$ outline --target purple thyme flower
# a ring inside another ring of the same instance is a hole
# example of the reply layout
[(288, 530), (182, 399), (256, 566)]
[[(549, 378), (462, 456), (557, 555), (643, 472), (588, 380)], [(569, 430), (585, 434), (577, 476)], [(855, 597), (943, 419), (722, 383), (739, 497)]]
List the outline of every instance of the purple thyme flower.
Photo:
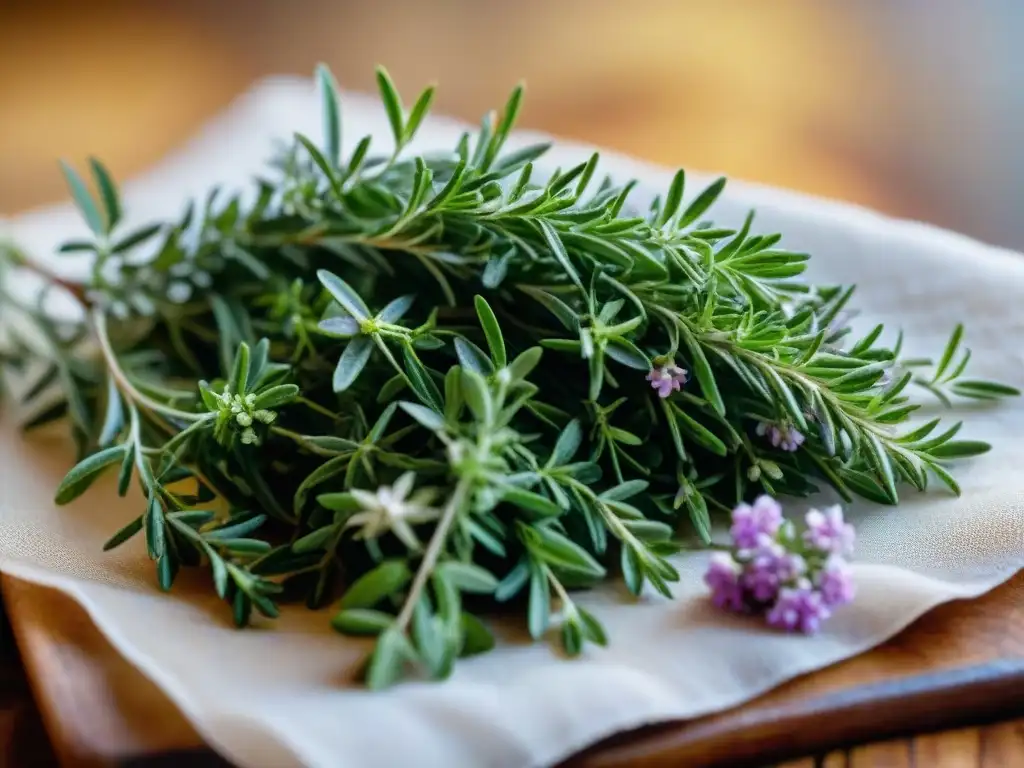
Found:
[(743, 612), (746, 608), (744, 592), (740, 582), (741, 567), (728, 552), (715, 552), (711, 556), (704, 580), (707, 585), (712, 591), (712, 602), (717, 607), (736, 612)]
[(787, 452), (795, 452), (803, 443), (805, 439), (803, 434), (790, 424), (776, 424), (768, 422), (760, 422), (755, 429), (758, 436), (766, 436), (773, 446)]
[(661, 398), (667, 398), (675, 391), (679, 391), (687, 379), (687, 371), (671, 362), (659, 367), (652, 368), (646, 377)]
[(855, 596), (856, 591), (851, 569), (846, 561), (838, 555), (832, 554), (827, 559), (822, 569), (815, 577), (815, 582), (826, 605), (830, 607), (834, 607), (846, 604), (852, 601)]
[(757, 546), (759, 534), (766, 534), (773, 537), (779, 529), (783, 520), (781, 507), (778, 502), (769, 496), (763, 495), (756, 499), (753, 505), (741, 504), (732, 511), (732, 525), (730, 531), (735, 546), (742, 549), (750, 549)]
[(852, 553), (855, 538), (855, 534), (853, 526), (845, 522), (842, 510), (838, 504), (821, 511), (812, 508), (806, 515), (805, 520), (807, 528), (804, 534), (804, 541), (807, 546), (822, 552), (848, 555)]
[(766, 614), (766, 622), (772, 627), (789, 631), (799, 631), (809, 635), (817, 632), (821, 625), (832, 613), (825, 603), (821, 594), (813, 589), (809, 581), (802, 579), (796, 586), (782, 588), (775, 603)]
[(806, 570), (806, 563), (800, 554), (788, 552), (783, 546), (766, 534), (760, 534), (757, 546), (748, 553), (742, 551), (741, 558), (746, 560), (741, 584), (754, 600), (760, 603), (767, 603), (774, 600), (783, 586), (801, 576)]

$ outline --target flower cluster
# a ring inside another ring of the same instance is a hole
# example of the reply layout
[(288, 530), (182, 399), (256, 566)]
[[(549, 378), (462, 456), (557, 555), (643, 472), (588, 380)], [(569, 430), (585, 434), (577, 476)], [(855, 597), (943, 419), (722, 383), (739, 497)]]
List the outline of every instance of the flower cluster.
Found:
[(813, 509), (805, 515), (805, 528), (798, 532), (792, 523), (784, 519), (780, 504), (769, 496), (761, 496), (752, 505), (742, 504), (733, 510), (731, 532), (732, 550), (713, 553), (704, 581), (712, 590), (712, 602), (719, 607), (733, 612), (763, 614), (771, 627), (810, 634), (817, 631), (834, 609), (851, 601), (856, 593), (847, 557), (852, 554), (855, 535), (852, 526), (844, 520), (841, 508), (837, 505), (821, 511)]
[(686, 382), (688, 377), (688, 372), (670, 360), (662, 365), (657, 365), (647, 374), (646, 378), (661, 398), (667, 398), (675, 391), (679, 391)]
[(257, 398), (255, 394), (250, 393), (243, 396), (238, 394), (231, 395), (229, 387), (225, 387), (224, 393), (215, 396), (218, 402), (219, 419), (227, 423), (233, 423), (241, 429), (241, 442), (246, 445), (257, 444), (258, 437), (253, 427), (254, 422), (268, 425), (274, 422), (277, 414), (272, 410), (256, 408)]
[(805, 440), (805, 436), (791, 424), (781, 423), (759, 422), (756, 428), (756, 434), (763, 437), (767, 437), (772, 446), (784, 451), (791, 452), (798, 450)]

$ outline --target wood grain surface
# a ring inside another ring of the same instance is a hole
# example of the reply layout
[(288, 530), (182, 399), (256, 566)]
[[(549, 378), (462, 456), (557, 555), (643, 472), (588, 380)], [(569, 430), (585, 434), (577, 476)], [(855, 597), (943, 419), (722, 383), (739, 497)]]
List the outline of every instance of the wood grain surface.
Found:
[[(755, 766), (898, 736), (1024, 716), (1024, 573), (1020, 575), (980, 599), (944, 605), (922, 618), (898, 636), (869, 653), (793, 681), (744, 706), (706, 718), (620, 735), (568, 761), (563, 768), (659, 768), (671, 766)], [(163, 694), (112, 649), (78, 606), (59, 593), (4, 576), (2, 588), (10, 619), (41, 713), (62, 764), (92, 768), (117, 765), (193, 764), (205, 754), (199, 737)], [(931, 736), (844, 751), (847, 766), (1024, 765), (1024, 723), (949, 735), (951, 747)], [(974, 762), (950, 762), (971, 754), (978, 755)], [(1010, 762), (995, 763), (993, 755), (1006, 754)], [(221, 763), (208, 754), (202, 758), (212, 765)], [(932, 753), (945, 762), (928, 762)], [(163, 752), (163, 762), (152, 763)]]

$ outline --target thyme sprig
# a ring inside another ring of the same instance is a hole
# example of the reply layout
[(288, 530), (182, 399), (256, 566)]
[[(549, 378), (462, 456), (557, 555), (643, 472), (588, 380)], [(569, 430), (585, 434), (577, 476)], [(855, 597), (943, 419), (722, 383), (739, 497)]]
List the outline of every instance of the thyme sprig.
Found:
[(300, 134), (270, 165), (250, 196), (226, 196), (216, 189), (181, 217), (125, 232), (119, 191), (101, 162), (89, 161), (96, 194), (68, 164), (63, 173), (93, 237), (64, 244), (62, 252), (92, 254), (93, 268), (86, 286), (69, 285), (11, 246), (4, 249), (4, 270), (35, 269), (54, 290), (69, 290), (86, 307), (81, 320), (58, 318), (0, 286), (8, 342), (0, 360), (9, 373), (30, 377), (21, 399), (36, 410), (26, 429), (69, 415), (81, 456), (55, 493), (60, 505), (78, 498), (102, 472), (118, 467), (120, 494), (141, 490), (140, 514), (110, 539), (108, 549), (143, 533), (162, 588), (170, 589), (181, 566), (203, 565), (240, 626), (255, 612), (273, 618), (281, 601), (304, 598), (314, 608), (341, 597), (332, 623), (342, 633), (377, 637), (365, 674), (370, 687), (384, 687), (411, 666), (439, 679), (451, 673), (455, 658), (488, 650), (495, 643), (480, 614), (504, 602), (523, 601), (529, 632), (538, 639), (557, 623), (567, 653), (608, 641), (600, 623), (572, 595), (618, 574), (635, 596), (648, 587), (670, 598), (679, 574), (672, 561), (690, 530), (710, 545), (712, 515), (762, 493), (805, 496), (828, 484), (842, 495), (896, 505), (901, 484), (924, 491), (933, 478), (959, 493), (948, 462), (989, 450), (983, 442), (957, 439), (961, 424), (907, 423), (920, 405), (910, 392), (929, 392), (947, 406), (956, 398), (993, 400), (1019, 393), (1007, 385), (965, 378), (970, 355), (958, 325), (937, 362), (904, 359), (901, 335), (889, 346), (882, 325), (853, 340), (848, 320), (853, 287), (809, 285), (801, 279), (809, 255), (782, 248), (780, 235), (756, 233), (752, 213), (738, 229), (718, 227), (705, 218), (726, 183), (720, 179), (689, 200), (683, 170), (646, 210), (633, 206), (635, 185), (600, 176), (598, 154), (573, 167), (540, 173), (546, 143), (504, 151), (523, 98), (521, 89), (448, 152), (417, 156), (408, 149), (433, 101), (429, 88), (408, 108), (383, 69), (377, 81), (392, 133), (390, 146), (373, 155), (369, 136), (342, 152), (341, 107), (332, 76), (319, 69), (325, 128), (319, 142)]

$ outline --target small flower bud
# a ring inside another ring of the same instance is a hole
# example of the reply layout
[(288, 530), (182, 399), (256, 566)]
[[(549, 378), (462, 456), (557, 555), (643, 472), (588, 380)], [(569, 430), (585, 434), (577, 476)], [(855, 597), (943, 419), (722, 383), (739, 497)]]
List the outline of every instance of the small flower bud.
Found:
[(274, 422), (277, 416), (276, 412), (264, 409), (256, 411), (254, 415), (257, 420), (264, 424), (268, 425)]

